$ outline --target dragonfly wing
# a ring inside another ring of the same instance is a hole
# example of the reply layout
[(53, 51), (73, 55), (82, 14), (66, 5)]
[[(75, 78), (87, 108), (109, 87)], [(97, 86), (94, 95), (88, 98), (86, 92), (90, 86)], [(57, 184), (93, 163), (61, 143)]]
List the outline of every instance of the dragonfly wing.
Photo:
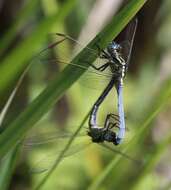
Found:
[(97, 71), (92, 68), (90, 68), (80, 77), (79, 82), (80, 84), (86, 87), (93, 89), (101, 90), (105, 88), (108, 84), (111, 79), (112, 75), (110, 72), (111, 71), (105, 70), (107, 71), (101, 72)]
[[(80, 69), (80, 68), (86, 71), (81, 78), (80, 83), (84, 85), (94, 89), (94, 84), (95, 83), (98, 84), (95, 88), (100, 89), (104, 87), (108, 82), (112, 76), (110, 69), (106, 69), (106, 70), (102, 72), (95, 69), (92, 67), (97, 67), (97, 68), (103, 65), (107, 60), (99, 58), (98, 52), (86, 46), (86, 47), (72, 38), (66, 35), (62, 34), (56, 34), (58, 35), (53, 35), (53, 40), (55, 37), (55, 42), (54, 42), (43, 49), (40, 53), (35, 56), (35, 61), (42, 63), (46, 65), (52, 64), (57, 65), (61, 68), (63, 68), (67, 66), (67, 65), (71, 65), (75, 67), (75, 69)], [(79, 64), (75, 64), (72, 60), (73, 59), (75, 55), (75, 51), (73, 50), (76, 48), (78, 53), (80, 51), (85, 47), (87, 51), (90, 56), (96, 54), (97, 58), (95, 62), (90, 64), (88, 58), (88, 57), (83, 60), (79, 60)], [(91, 81), (96, 81), (93, 83), (94, 82)], [(87, 82), (90, 81), (92, 82)]]
[(141, 160), (138, 160), (123, 152), (119, 150), (108, 144), (104, 143), (98, 145), (100, 145), (100, 146), (105, 148), (111, 151), (115, 154), (119, 154), (120, 155), (124, 158), (131, 161), (132, 162), (136, 165), (138, 165), (143, 164)]
[[(50, 131), (48, 132), (41, 133), (39, 134), (35, 134), (35, 132), (31, 132), (35, 135), (29, 135), (25, 140), (23, 144), (24, 150), (25, 152), (27, 149), (28, 155), (28, 159), (30, 160), (31, 166), (30, 172), (36, 174), (40, 174), (46, 172), (54, 166), (57, 161), (58, 158), (62, 153), (69, 139), (73, 134), (72, 132), (68, 132)], [(88, 147), (91, 143), (92, 144), (91, 140), (87, 134), (87, 129), (84, 127), (80, 133), (74, 141), (70, 147), (64, 154), (62, 157), (63, 160), (66, 157), (72, 156)], [(106, 143), (101, 145), (106, 146), (107, 149), (111, 149), (114, 153), (119, 154), (127, 159), (134, 161), (134, 159), (130, 159), (131, 157), (117, 150), (113, 149), (113, 145), (109, 148), (106, 144)], [(100, 125), (101, 128), (104, 125)]]
[[(57, 130), (53, 130), (51, 131), (47, 131), (42, 133), (38, 133), (34, 131), (31, 132), (25, 139), (23, 143), (23, 146), (26, 148), (33, 148), (37, 146), (47, 145), (51, 143), (56, 144), (54, 143), (58, 143), (58, 141), (62, 141), (63, 140), (65, 141), (71, 137), (73, 133), (71, 132), (63, 132)], [(85, 129), (85, 128), (76, 136), (79, 137), (85, 137), (87, 135)]]
[[(23, 143), (24, 152), (25, 151), (29, 152), (28, 153), (28, 160), (30, 157), (30, 161), (32, 166), (30, 172), (33, 173), (42, 173), (48, 171), (54, 164), (58, 157), (62, 152), (67, 144), (70, 138), (72, 137), (73, 133), (56, 132), (56, 134), (53, 130), (53, 132), (48, 132), (29, 136), (31, 137), (27, 137)], [(87, 135), (85, 129), (84, 129), (82, 133), (78, 135), (70, 147), (65, 153), (62, 157), (63, 160), (66, 157), (71, 156), (76, 153), (86, 148), (90, 143), (90, 139)]]
[(133, 18), (135, 19), (132, 19), (124, 29), (117, 37), (114, 41), (115, 41), (119, 44), (120, 44), (122, 48), (121, 49), (121, 54), (124, 59), (128, 65), (128, 63), (129, 63), (133, 45), (135, 34), (137, 27), (138, 22), (137, 18)]
[[(38, 174), (46, 172), (52, 168), (55, 164), (57, 161), (60, 154), (63, 154), (62, 150), (51, 153), (47, 153), (46, 151), (45, 155), (40, 157), (41, 158), (34, 159), (34, 163), (33, 163), (31, 168), (30, 171), (32, 173)], [(71, 146), (64, 154), (63, 156), (63, 160), (66, 157), (72, 156), (77, 153), (83, 150), (89, 146), (91, 144), (89, 140), (89, 142), (85, 141), (86, 142), (83, 142), (72, 145)]]

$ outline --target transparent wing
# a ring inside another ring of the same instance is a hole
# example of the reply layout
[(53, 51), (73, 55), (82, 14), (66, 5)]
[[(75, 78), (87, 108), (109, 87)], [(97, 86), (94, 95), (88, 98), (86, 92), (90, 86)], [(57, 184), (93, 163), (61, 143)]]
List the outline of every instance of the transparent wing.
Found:
[(124, 41), (120, 43), (121, 47), (121, 48), (120, 52), (122, 57), (123, 57), (127, 64), (130, 56), (130, 47), (131, 45), (129, 41)]
[(121, 151), (116, 149), (112, 146), (108, 144), (104, 143), (99, 145), (101, 145), (101, 146), (111, 151), (115, 154), (119, 154), (125, 158), (129, 160), (135, 164), (137, 165), (141, 165), (144, 163), (140, 160), (138, 160)]
[[(24, 139), (23, 145), (24, 151), (27, 151), (30, 159), (31, 165), (32, 166), (30, 170), (31, 173), (40, 174), (46, 172), (50, 169), (52, 168), (58, 157), (63, 150), (67, 143), (69, 139), (74, 134), (71, 132), (65, 132), (57, 130), (51, 130), (41, 133), (31, 132), (34, 134), (28, 134), (30, 135)], [(79, 134), (65, 154), (63, 155), (63, 159), (66, 157), (72, 156), (77, 153), (89, 147), (92, 143), (90, 138), (87, 134), (87, 127), (83, 127), (83, 128)], [(109, 145), (105, 143), (101, 144), (99, 144), (116, 154), (120, 154), (126, 158), (134, 162), (136, 162), (136, 160), (125, 154), (121, 152), (113, 147), (115, 145)]]
[[(75, 67), (75, 69), (81, 69), (86, 70), (86, 71), (81, 78), (80, 81), (84, 86), (87, 86), (91, 88), (102, 88), (107, 84), (110, 79), (112, 75), (110, 69), (106, 69), (106, 70), (102, 72), (95, 69), (88, 63), (88, 57), (83, 60), (80, 60), (80, 62), (78, 65), (73, 63), (72, 60), (77, 53), (82, 50), (85, 46), (83, 45), (79, 42), (69, 36), (62, 34), (57, 33), (59, 34), (51, 35), (52, 42), (53, 40), (54, 42), (49, 45), (45, 48), (39, 53), (36, 56), (34, 60), (47, 65), (56, 65), (61, 69), (68, 65), (71, 65)], [(99, 53), (101, 52), (98, 52), (86, 46), (86, 48), (89, 54), (96, 54), (97, 58), (95, 62), (91, 65), (98, 67), (102, 66), (107, 60), (99, 58)], [(86, 66), (89, 66), (88, 71)], [(94, 84), (96, 84), (96, 87), (94, 87)]]
[[(45, 133), (38, 134), (36, 135), (32, 135), (31, 137), (25, 138), (23, 145), (26, 148), (39, 146), (43, 145), (47, 145), (51, 143), (59, 143), (59, 140), (64, 140), (65, 138), (65, 140), (70, 137), (71, 137), (72, 133), (68, 132), (47, 132)], [(81, 133), (83, 134), (80, 134), (76, 137), (82, 137), (86, 136), (86, 133)]]
[[(47, 171), (52, 168), (54, 164), (58, 158), (58, 156), (62, 153), (63, 149), (62, 148), (60, 149), (56, 148), (56, 150), (52, 152), (53, 151), (46, 151), (44, 155), (38, 158), (34, 159), (34, 163), (33, 163), (31, 168), (30, 171), (32, 173), (42, 173)], [(64, 154), (63, 156), (63, 160), (66, 157), (72, 156), (77, 153), (78, 153), (88, 147), (91, 143), (87, 138), (86, 139), (82, 140), (84, 139), (79, 140), (79, 144), (78, 142), (73, 144)]]
[(128, 65), (129, 63), (132, 51), (133, 44), (134, 40), (137, 27), (138, 22), (137, 18), (133, 18), (135, 19), (132, 19), (119, 35), (118, 35), (116, 39), (113, 40), (117, 42), (117, 43), (121, 45), (121, 54), (124, 59)]
[[(68, 142), (69, 138), (74, 134), (70, 132), (64, 132), (57, 130), (50, 130), (48, 131), (39, 133), (35, 131), (36, 132), (32, 131), (34, 134), (29, 134), (25, 139), (23, 143), (23, 151), (28, 153), (28, 157), (31, 163), (32, 168), (31, 166), (30, 172), (33, 173), (42, 173), (48, 171), (53, 165), (58, 157), (65, 147)], [(71, 156), (76, 153), (80, 151), (85, 149), (91, 143), (90, 139), (86, 134), (86, 129), (83, 129), (81, 133), (79, 134), (70, 147), (65, 153), (63, 156), (63, 160), (66, 157)]]

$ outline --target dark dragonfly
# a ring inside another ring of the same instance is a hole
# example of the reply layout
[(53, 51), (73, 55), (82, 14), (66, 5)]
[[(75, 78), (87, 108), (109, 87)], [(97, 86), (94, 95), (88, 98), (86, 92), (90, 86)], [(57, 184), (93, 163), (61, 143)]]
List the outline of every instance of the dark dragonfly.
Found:
[[(89, 129), (88, 134), (92, 139), (93, 142), (100, 143), (105, 141), (110, 142), (116, 145), (121, 143), (125, 135), (125, 121), (123, 101), (123, 82), (127, 71), (132, 49), (135, 34), (137, 25), (137, 20), (136, 18), (132, 20), (118, 36), (118, 37), (108, 44), (106, 50), (101, 49), (97, 43), (98, 53), (98, 60), (103, 63), (96, 63), (90, 64), (91, 70), (89, 70), (89, 73), (100, 76), (106, 76), (110, 81), (93, 106), (90, 114), (89, 121)], [(118, 102), (118, 115), (111, 113), (107, 115), (105, 120), (104, 127), (100, 127), (97, 122), (97, 116), (99, 108), (102, 103), (113, 87), (115, 87), (117, 92)], [(60, 33), (56, 33), (56, 36), (61, 38), (59, 40), (53, 43), (43, 50), (41, 51), (40, 56), (41, 61), (46, 61), (49, 63), (50, 61), (73, 65), (75, 68), (79, 68), (86, 69), (81, 65), (74, 65), (71, 60), (67, 61), (65, 55), (64, 57), (52, 60), (46, 56), (41, 56), (48, 50), (52, 50), (55, 46), (57, 48), (67, 40), (75, 43), (79, 46), (81, 44), (69, 36)], [(90, 54), (97, 52), (87, 47), (86, 47)], [(118, 128), (117, 134), (114, 129)], [(61, 52), (60, 55), (64, 55)], [(82, 60), (85, 62), (87, 60)]]

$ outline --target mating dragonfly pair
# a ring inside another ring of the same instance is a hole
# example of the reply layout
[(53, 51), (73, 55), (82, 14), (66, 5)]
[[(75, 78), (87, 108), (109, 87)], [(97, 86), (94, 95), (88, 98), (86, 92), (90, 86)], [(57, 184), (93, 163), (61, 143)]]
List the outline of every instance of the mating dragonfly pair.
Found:
[[(99, 45), (97, 43), (98, 54), (98, 58), (99, 62), (89, 64), (90, 68), (87, 72), (95, 75), (101, 79), (103, 75), (108, 78), (107, 81), (108, 81), (107, 85), (102, 93), (94, 104), (90, 113), (89, 120), (89, 128), (88, 135), (91, 137), (92, 141), (96, 143), (111, 142), (116, 145), (120, 144), (124, 138), (125, 134), (125, 121), (123, 101), (123, 82), (127, 71), (132, 49), (134, 39), (137, 25), (137, 19), (133, 19), (126, 27), (118, 36), (115, 40), (108, 44), (107, 48), (104, 50), (100, 49)], [(81, 44), (69, 36), (63, 34), (57, 33), (58, 40), (41, 51), (37, 57), (41, 62), (44, 61), (48, 63), (51, 62), (65, 63), (74, 66), (79, 69), (87, 69), (81, 65), (77, 65), (73, 64), (71, 60), (65, 60), (67, 59), (60, 51), (59, 56), (62, 55), (61, 58), (56, 59), (52, 60), (52, 57), (48, 58), (49, 54), (48, 49), (51, 53), (51, 50), (56, 47), (62, 46), (63, 43), (68, 40), (79, 45)], [(113, 87), (115, 87), (117, 92), (118, 102), (118, 114), (111, 113), (107, 115), (103, 127), (97, 124), (97, 116), (99, 108)], [(87, 47), (88, 53), (93, 54), (97, 52)], [(117, 151), (119, 153), (131, 160), (135, 161), (135, 160), (121, 152)], [(46, 135), (47, 137), (47, 142), (51, 141), (50, 135)], [(51, 137), (56, 140), (58, 136)], [(76, 149), (80, 148), (77, 144)], [(84, 60), (83, 59), (84, 63), (89, 61)], [(30, 143), (34, 145), (34, 141)], [(117, 133), (115, 129), (119, 130)], [(39, 141), (37, 138), (37, 140), (39, 145)], [(26, 144), (30, 146), (28, 142)], [(35, 143), (37, 146), (37, 141)]]
[[(123, 82), (127, 71), (132, 49), (134, 39), (137, 26), (137, 19), (133, 19), (118, 36), (115, 40), (108, 44), (106, 50), (101, 49), (97, 43), (96, 45), (98, 52), (98, 58), (104, 62), (100, 65), (96, 64), (88, 64), (93, 69), (93, 73), (103, 75), (107, 69), (107, 74), (110, 78), (110, 80), (106, 87), (102, 93), (94, 104), (90, 114), (89, 121), (89, 129), (88, 134), (92, 139), (93, 142), (100, 143), (105, 142), (103, 141), (111, 142), (116, 145), (121, 143), (125, 135), (125, 121), (123, 101)], [(113, 87), (115, 87), (117, 92), (118, 102), (118, 115), (111, 113), (107, 115), (105, 120), (104, 127), (100, 127), (97, 122), (97, 116), (99, 108), (102, 103)], [(75, 43), (80, 44), (75, 40), (69, 36), (59, 33), (55, 33), (60, 39), (55, 42), (44, 49), (39, 53), (40, 59), (49, 62), (50, 60), (45, 55), (45, 60), (42, 54), (47, 52), (47, 50), (51, 50), (55, 47), (59, 47), (63, 42), (68, 40)], [(72, 64), (72, 61), (67, 62), (66, 60), (58, 59), (54, 61), (56, 62)], [(88, 47), (86, 47), (90, 54), (94, 53), (95, 51)], [(72, 65), (80, 68), (85, 69), (83, 65)], [(116, 133), (114, 128), (118, 128), (118, 132)], [(82, 60), (85, 62), (87, 60)]]
[[(100, 143), (105, 142), (103, 141), (111, 142), (116, 145), (121, 143), (125, 135), (125, 121), (123, 101), (123, 81), (125, 77), (127, 71), (133, 44), (135, 33), (137, 25), (137, 19), (133, 19), (126, 27), (118, 36), (115, 40), (108, 44), (106, 50), (100, 49), (99, 45), (96, 44), (98, 51), (98, 56), (101, 60), (105, 60), (102, 65), (89, 64), (89, 66), (96, 71), (103, 74), (106, 70), (110, 70), (110, 75), (111, 77), (109, 82), (106, 87), (93, 106), (90, 114), (89, 121), (89, 129), (88, 134), (92, 139), (93, 142)], [(106, 97), (113, 87), (115, 87), (117, 92), (118, 102), (118, 115), (111, 113), (107, 115), (105, 120), (104, 127), (99, 127), (97, 120), (97, 116), (99, 108), (102, 103)], [(56, 36), (63, 38), (58, 41), (52, 44), (48, 48), (50, 49), (60, 44), (66, 40), (71, 40), (69, 41), (77, 42), (69, 36), (63, 34), (57, 33)], [(117, 127), (118, 129), (118, 134), (113, 129)], [(86, 49), (91, 50), (90, 47)], [(68, 63), (72, 65), (72, 62)], [(78, 67), (80, 65), (74, 65)], [(82, 68), (81, 64), (79, 68)], [(60, 61), (63, 62), (65, 61)]]
[[(102, 93), (95, 103), (91, 111), (90, 117), (89, 120), (89, 133), (88, 131), (89, 136), (91, 136), (93, 142), (103, 142), (105, 141), (114, 143), (116, 145), (120, 144), (125, 134), (125, 122), (123, 102), (123, 81), (125, 77), (127, 71), (131, 53), (137, 25), (137, 19), (136, 19), (131, 22), (128, 25), (123, 32), (125, 31), (125, 33), (126, 34), (122, 33), (118, 36), (118, 40), (117, 42), (117, 39), (108, 44), (106, 51), (99, 48), (99, 54), (101, 59), (107, 59), (106, 63), (99, 67), (91, 66), (95, 69), (102, 72), (107, 68), (110, 67), (110, 68), (112, 75), (111, 79), (107, 86)], [(118, 115), (113, 114), (111, 113), (107, 115), (103, 128), (98, 127), (97, 120), (97, 114), (99, 107), (103, 101), (110, 91), (115, 85), (115, 87), (117, 92), (118, 100)], [(119, 132), (117, 134), (112, 130), (115, 126), (119, 128)], [(119, 39), (123, 34), (125, 39)], [(114, 119), (114, 122), (110, 122), (110, 118)], [(119, 42), (121, 40), (123, 42)]]

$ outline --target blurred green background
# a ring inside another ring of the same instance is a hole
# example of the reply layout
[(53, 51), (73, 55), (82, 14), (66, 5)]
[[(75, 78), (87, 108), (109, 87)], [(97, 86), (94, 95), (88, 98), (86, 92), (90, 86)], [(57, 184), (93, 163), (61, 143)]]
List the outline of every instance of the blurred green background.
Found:
[[(127, 130), (124, 142), (118, 146), (110, 145), (110, 147), (125, 153), (135, 160), (133, 161), (126, 157), (97, 144), (93, 144), (86, 134), (87, 126), (86, 121), (80, 133), (66, 153), (60, 164), (48, 178), (46, 174), (60, 154), (68, 141), (70, 134), (76, 130), (102, 91), (106, 83), (102, 84), (92, 75), (87, 75), (74, 84), (56, 104), (34, 127), (27, 135), (24, 145), (18, 148), (1, 159), (0, 189), (22, 190), (35, 188), (41, 180), (48, 179), (41, 189), (78, 190), (86, 189), (111, 190), (133, 189), (137, 190), (152, 189), (171, 189), (171, 175), (170, 144), (171, 140), (170, 121), (171, 71), (171, 29), (170, 25), (171, 15), (171, 4), (170, 0), (160, 1), (151, 0), (147, 2), (137, 14), (138, 24), (131, 60), (124, 85), (124, 102)], [(72, 1), (52, 0), (1, 0), (0, 5), (0, 33), (1, 37), (0, 48), (0, 57), (1, 61), (0, 70), (0, 105), (2, 111), (19, 78), (28, 64), (32, 63), (17, 92), (7, 113), (6, 114), (0, 127), (2, 134), (6, 127), (18, 117), (29, 104), (66, 65), (56, 61), (56, 58), (70, 61), (76, 44), (72, 42), (66, 42), (54, 49), (50, 49), (41, 55), (38, 53), (44, 48), (56, 41), (56, 37), (53, 33), (57, 32), (66, 34), (79, 41), (78, 49), (82, 48), (102, 30), (125, 4), (122, 0), (77, 0)], [(111, 112), (117, 113), (116, 106), (116, 94), (113, 89), (101, 107), (98, 121), (103, 124), (106, 114)], [(41, 61), (44, 55), (50, 61)]]

